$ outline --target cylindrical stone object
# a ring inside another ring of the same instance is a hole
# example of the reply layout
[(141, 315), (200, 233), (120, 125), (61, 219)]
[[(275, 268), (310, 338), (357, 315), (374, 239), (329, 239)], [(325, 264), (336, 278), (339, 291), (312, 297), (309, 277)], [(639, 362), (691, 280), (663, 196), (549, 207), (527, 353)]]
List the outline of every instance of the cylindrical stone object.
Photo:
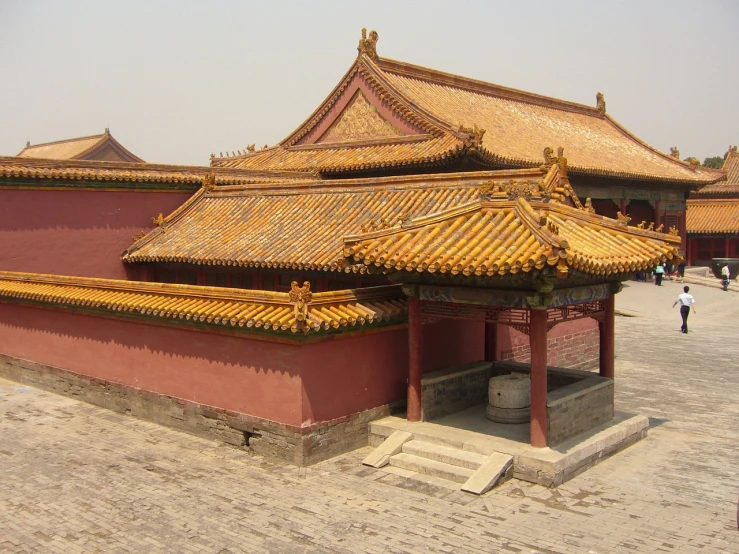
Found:
[(489, 405), (498, 408), (517, 409), (530, 407), (531, 403), (531, 382), (528, 375), (503, 375), (494, 377), (489, 380), (488, 395), (489, 401)]
[(526, 423), (530, 421), (530, 407), (520, 408), (498, 408), (488, 404), (486, 407), (486, 413), (485, 415), (488, 420), (499, 423), (515, 424), (516, 423)]

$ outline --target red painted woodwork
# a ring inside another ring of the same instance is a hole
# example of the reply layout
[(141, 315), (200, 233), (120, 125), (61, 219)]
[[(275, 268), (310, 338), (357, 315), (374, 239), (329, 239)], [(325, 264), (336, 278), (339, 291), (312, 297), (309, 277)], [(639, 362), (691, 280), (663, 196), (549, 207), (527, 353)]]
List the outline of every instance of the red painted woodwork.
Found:
[[(511, 327), (504, 325), (500, 325), (498, 330), (497, 339), (497, 349), (496, 356), (500, 359), (503, 352), (512, 350), (520, 346), (528, 345), (529, 341), (527, 335)], [(597, 327), (597, 322), (589, 318), (575, 320), (562, 322), (556, 325), (549, 331), (548, 335), (549, 339), (552, 339), (574, 334), (593, 329)]]
[(160, 213), (169, 214), (191, 197), (189, 192), (149, 192), (54, 190), (1, 190), (0, 195), (0, 270), (121, 279), (129, 278), (120, 257), (122, 252), (133, 243), (133, 237), (143, 230), (148, 231), (153, 228), (152, 218)]
[(546, 447), (548, 443), (547, 435), (548, 429), (547, 418), (547, 310), (530, 310), (530, 333), (529, 337), (531, 350), (531, 416), (530, 435), (531, 445), (535, 447)]
[(600, 338), (599, 353), (599, 371), (601, 376), (609, 378), (614, 378), (615, 340), (615, 296), (613, 295), (604, 300), (604, 312), (603, 321), (599, 321)]
[(493, 323), (485, 323), (484, 333), (485, 331), (485, 360), (488, 361), (493, 362), (497, 360), (497, 339), (498, 325)]
[(407, 419), (410, 421), (420, 421), (422, 416), (421, 411), (421, 378), (423, 371), (423, 332), (421, 320), (421, 301), (416, 297), (409, 297), (408, 302), (408, 315), (409, 319), (408, 330), (409, 365), (408, 376), (407, 409)]

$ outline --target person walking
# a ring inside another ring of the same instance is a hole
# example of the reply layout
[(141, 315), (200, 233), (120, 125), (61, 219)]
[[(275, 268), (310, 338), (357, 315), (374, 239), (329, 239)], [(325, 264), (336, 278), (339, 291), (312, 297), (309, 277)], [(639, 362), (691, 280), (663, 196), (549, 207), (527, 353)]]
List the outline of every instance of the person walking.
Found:
[(679, 295), (672, 307), (674, 308), (677, 304), (680, 304), (680, 312), (682, 320), (681, 332), (687, 334), (688, 332), (688, 327), (687, 322), (690, 311), (692, 305), (693, 313), (697, 313), (695, 307), (695, 300), (692, 295), (689, 294), (690, 286), (684, 286), (683, 293)]
[(676, 281), (680, 283), (682, 283), (684, 279), (684, 274), (686, 266), (686, 261), (687, 260), (683, 259), (678, 266), (677, 270), (678, 276)]
[(722, 279), (722, 286), (724, 291), (727, 291), (730, 283), (730, 270), (728, 264), (725, 264), (721, 271)]
[(656, 268), (654, 272), (655, 276), (655, 285), (660, 286), (662, 286), (662, 279), (664, 274), (664, 270), (663, 266), (660, 262)]

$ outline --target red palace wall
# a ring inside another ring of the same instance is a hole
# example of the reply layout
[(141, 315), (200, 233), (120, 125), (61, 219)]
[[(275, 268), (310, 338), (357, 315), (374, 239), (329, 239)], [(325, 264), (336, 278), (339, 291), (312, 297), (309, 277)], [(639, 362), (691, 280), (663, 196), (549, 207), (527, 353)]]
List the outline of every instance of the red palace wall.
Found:
[(126, 271), (119, 255), (133, 242), (133, 237), (143, 230), (150, 231), (153, 227), (152, 218), (161, 213), (168, 215), (191, 196), (189, 192), (112, 191), (51, 190), (0, 190), (0, 270), (119, 279), (127, 279)]
[[(91, 377), (289, 425), (302, 425), (334, 419), (405, 399), (408, 371), (408, 346), (407, 329), (403, 327), (301, 344), (282, 343), (173, 328), (11, 304), (0, 304), (0, 353)], [(484, 326), (479, 322), (443, 320), (424, 326), (424, 372), (484, 359)], [(550, 365), (567, 366), (568, 356), (580, 363), (582, 353), (592, 351), (592, 357), (597, 357), (597, 323), (588, 319), (560, 324), (550, 333)], [(528, 336), (499, 325), (498, 344), (501, 358), (526, 361), (528, 354)]]

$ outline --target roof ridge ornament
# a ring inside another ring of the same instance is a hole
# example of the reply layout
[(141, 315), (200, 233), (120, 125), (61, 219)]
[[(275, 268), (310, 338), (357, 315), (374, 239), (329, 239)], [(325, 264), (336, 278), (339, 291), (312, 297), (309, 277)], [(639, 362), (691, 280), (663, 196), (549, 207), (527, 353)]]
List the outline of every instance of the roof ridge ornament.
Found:
[(730, 145), (729, 147), (728, 154), (734, 154), (738, 153), (738, 146), (736, 145)]
[(625, 214), (623, 214), (619, 211), (618, 213), (617, 211), (617, 217), (618, 223), (625, 226), (628, 225), (628, 224), (631, 219), (631, 217)]
[(312, 300), (312, 294), (309, 281), (305, 281), (302, 287), (299, 287), (297, 281), (291, 281), (291, 289), (289, 292), (289, 300), (294, 306), (293, 314), (298, 323), (298, 327), (302, 329), (308, 317), (308, 305)]
[(674, 146), (675, 147), (670, 147), (670, 156), (679, 160), (680, 156), (680, 153), (678, 147)]
[(470, 135), (466, 142), (469, 147), (474, 148), (478, 148), (482, 147), (482, 141), (485, 134), (486, 130), (482, 128), (477, 126), (477, 124), (473, 124), (473, 127), (469, 127), (465, 126), (461, 123), (459, 123), (458, 132)]
[(604, 94), (601, 92), (597, 92), (596, 97), (596, 108), (601, 116), (606, 114), (606, 103), (604, 98)]
[(362, 37), (359, 42), (357, 49), (360, 57), (364, 54), (377, 63), (379, 59), (376, 50), (376, 44), (379, 38), (378, 33), (374, 30), (371, 31), (368, 39), (366, 28), (362, 28)]
[(216, 177), (214, 173), (208, 173), (203, 177), (202, 184), (202, 188), (206, 193), (210, 192), (214, 190), (216, 185)]

